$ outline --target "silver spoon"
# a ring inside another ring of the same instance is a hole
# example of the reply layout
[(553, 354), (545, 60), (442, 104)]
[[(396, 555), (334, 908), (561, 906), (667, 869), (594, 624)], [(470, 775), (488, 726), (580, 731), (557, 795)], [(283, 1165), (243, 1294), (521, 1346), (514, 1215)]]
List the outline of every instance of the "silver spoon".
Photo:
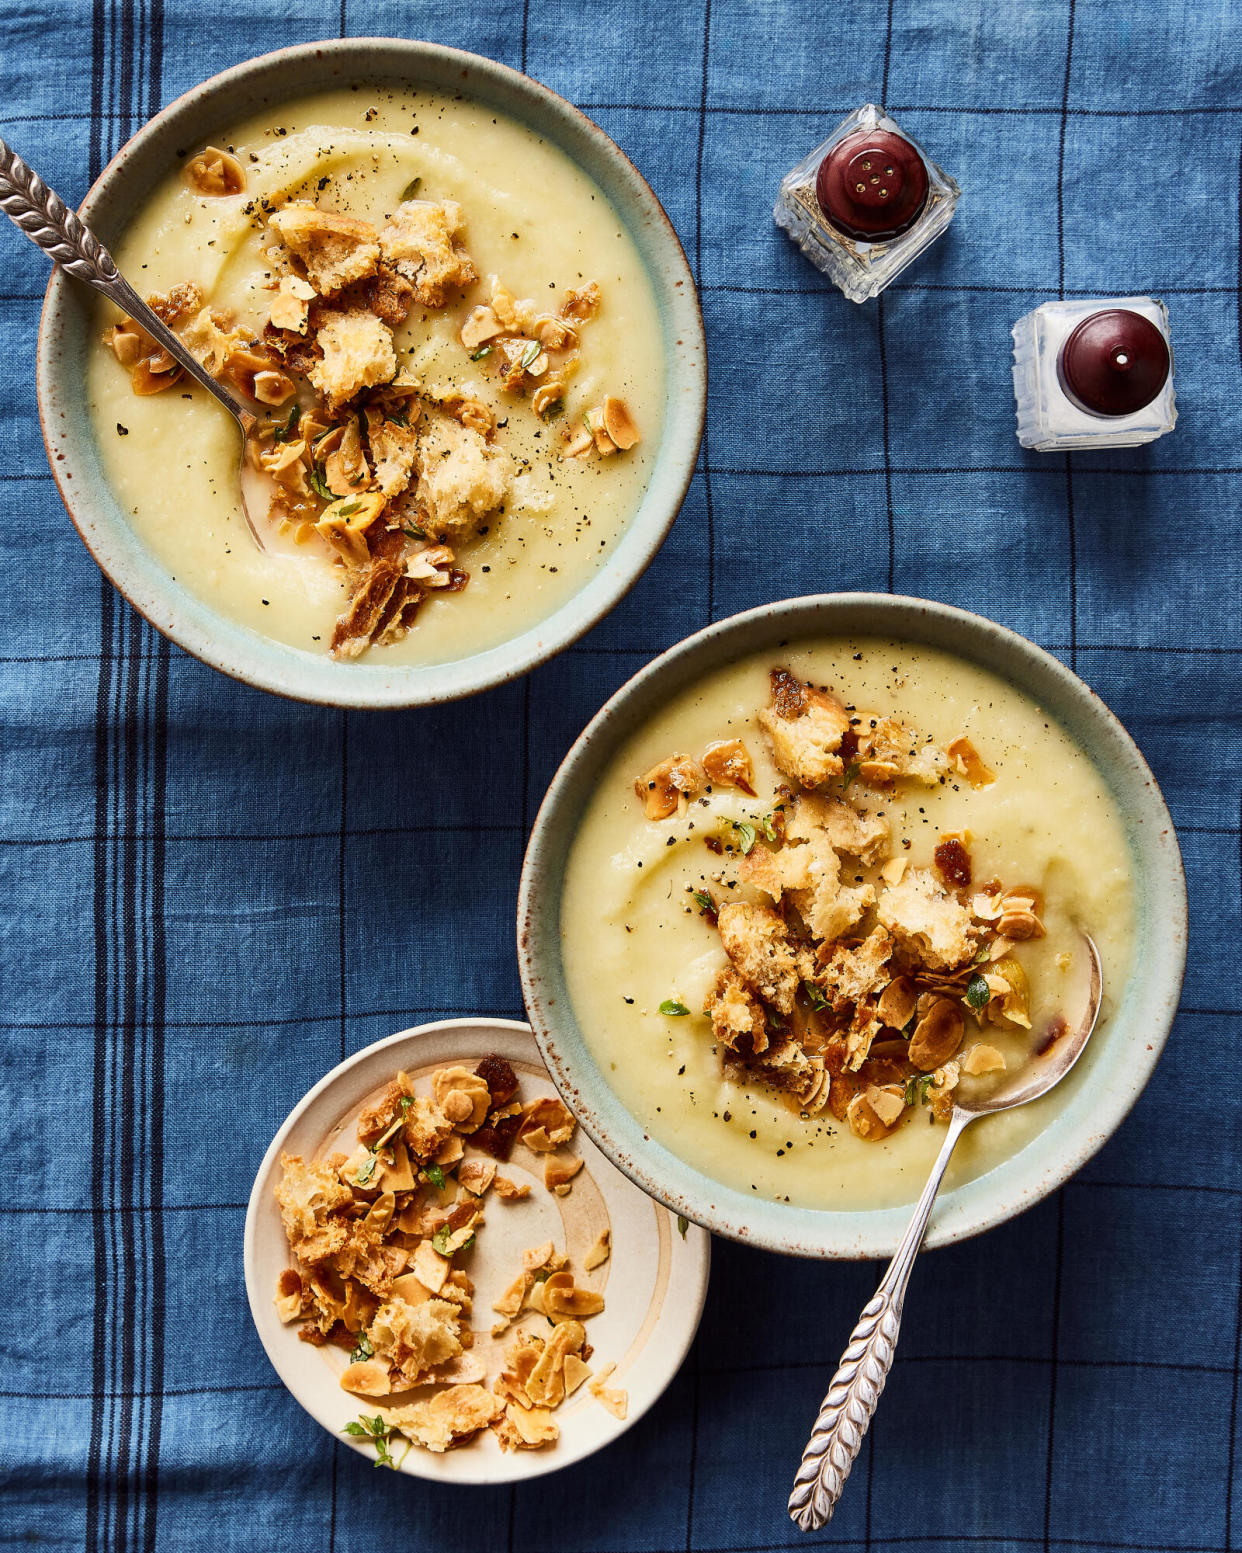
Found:
[(1065, 1076), (1083, 1051), (1095, 1027), (1101, 1003), (1102, 973), (1094, 941), (1084, 934), (1085, 964), (1079, 964), (1075, 1001), (1081, 1008), (1076, 1021), (1066, 1015), (1029, 1061), (986, 1097), (969, 1103), (958, 1098), (951, 1113), (948, 1132), (906, 1232), (874, 1296), (862, 1312), (816, 1419), (788, 1504), (789, 1514), (802, 1531), (822, 1528), (832, 1516), (877, 1405), (894, 1358), (906, 1290), (916, 1256), (922, 1244), (933, 1205), (956, 1143), (966, 1127), (979, 1116), (1014, 1108), (1042, 1096)]
[(272, 489), (265, 477), (252, 467), (246, 456), (246, 444), (256, 429), (258, 418), (206, 371), (174, 332), (166, 326), (120, 274), (111, 255), (95, 235), (52, 189), (0, 138), (0, 209), (69, 276), (82, 280), (111, 300), (175, 358), (177, 362), (231, 414), (244, 439), (238, 479), (243, 509), (250, 532), (261, 549), (266, 547), (255, 517), (266, 523)]

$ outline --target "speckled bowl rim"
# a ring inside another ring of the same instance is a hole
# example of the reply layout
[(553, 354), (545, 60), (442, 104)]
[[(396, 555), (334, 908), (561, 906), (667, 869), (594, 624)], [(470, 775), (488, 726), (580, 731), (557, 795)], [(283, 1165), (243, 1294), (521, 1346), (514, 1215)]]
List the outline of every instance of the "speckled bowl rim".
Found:
[(1187, 912), (1184, 872), (1175, 830), (1154, 776), (1119, 720), (1078, 676), (1028, 639), (977, 614), (939, 603), (881, 593), (817, 595), (769, 604), (716, 623), (669, 648), (621, 687), (581, 733), (555, 776), (536, 818), (521, 874), (517, 920), (519, 965), (526, 1007), (544, 1059), (562, 1095), (603, 1153), (665, 1206), (726, 1237), (775, 1251), (818, 1258), (877, 1258), (892, 1255), (909, 1219), (910, 1207), (847, 1213), (760, 1202), (713, 1179), (650, 1138), (609, 1087), (586, 1047), (566, 989), (561, 954), (560, 909), (566, 859), (596, 780), (623, 741), (701, 676), (749, 654), (814, 636), (881, 637), (935, 646), (987, 668), (1034, 699), (1058, 721), (1096, 766), (1117, 799), (1133, 856), (1136, 916), (1133, 964), (1101, 1049), (1093, 1050), (1092, 1078), (1026, 1147), (974, 1180), (940, 1196), (926, 1242), (933, 1247), (964, 1239), (1017, 1215), (1060, 1186), (1102, 1146), (1129, 1112), (1155, 1067), (1177, 1010), (1186, 958)]
[(113, 158), (86, 196), (80, 211), (107, 245), (123, 231), (125, 216), (166, 176), (176, 151), (260, 106), (269, 91), (274, 106), (335, 85), (397, 83), (466, 91), (556, 143), (604, 190), (639, 250), (659, 305), (664, 339), (665, 413), (659, 451), (642, 504), (595, 575), (544, 620), (491, 649), (446, 663), (384, 666), (381, 660), (340, 663), (290, 647), (230, 620), (179, 584), (136, 536), (103, 475), (86, 404), (83, 362), (95, 299), (84, 285), (54, 271), (45, 296), (37, 345), (37, 395), (45, 448), (64, 506), (99, 566), (134, 608), (159, 630), (198, 659), (246, 683), (298, 700), (352, 708), (392, 708), (448, 702), (511, 681), (563, 650), (603, 618), (632, 587), (660, 549), (688, 492), (702, 435), (706, 402), (706, 344), (695, 285), (679, 239), (660, 202), (636, 168), (607, 134), (565, 99), (510, 67), (468, 52), (421, 41), (386, 38), (352, 38), (294, 45), (235, 65), (193, 88), (148, 121)]

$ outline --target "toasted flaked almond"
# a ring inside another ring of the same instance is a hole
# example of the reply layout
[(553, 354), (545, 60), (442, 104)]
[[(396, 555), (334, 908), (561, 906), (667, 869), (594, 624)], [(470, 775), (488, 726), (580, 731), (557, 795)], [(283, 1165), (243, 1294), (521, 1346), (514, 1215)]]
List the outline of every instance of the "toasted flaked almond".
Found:
[(706, 780), (705, 774), (698, 762), (684, 754), (674, 754), (650, 769), (634, 782), (635, 793), (643, 802), (645, 815), (648, 820), (659, 821), (668, 818), (677, 812), (682, 796), (693, 797), (701, 790)]
[(604, 414), (602, 406), (592, 408), (585, 412), (584, 421), (593, 438), (596, 451), (604, 457), (617, 453), (617, 446), (608, 434), (604, 422)]
[(284, 404), (294, 394), (294, 386), (291, 380), (282, 372), (272, 369), (265, 369), (256, 373), (253, 380), (253, 397), (260, 402), (274, 406)]
[(184, 369), (174, 362), (171, 368), (164, 365), (164, 360), (173, 361), (167, 352), (161, 351), (154, 356), (141, 358), (132, 369), (130, 378), (132, 393), (141, 396), (149, 396), (162, 392), (178, 383), (182, 377)]
[(585, 424), (581, 424), (565, 432), (565, 440), (560, 455), (561, 460), (586, 456), (594, 447), (595, 443), (593, 433)]
[(109, 329), (104, 336), (104, 342), (111, 348), (119, 363), (127, 369), (132, 369), (144, 355), (150, 351), (151, 343), (130, 319), (126, 319)]
[(534, 413), (541, 419), (547, 418), (564, 405), (565, 385), (558, 377), (540, 384), (534, 391), (531, 397), (531, 406)]
[(727, 740), (720, 740), (710, 743), (704, 751), (701, 764), (708, 778), (717, 785), (736, 787), (751, 797), (756, 796), (753, 784), (753, 767), (750, 755), (743, 741), (738, 738)]
[(876, 1006), (876, 1013), (883, 1025), (902, 1031), (914, 1013), (918, 1000), (918, 993), (911, 978), (903, 975), (894, 979), (883, 989)]
[(492, 1184), (496, 1175), (497, 1165), (495, 1159), (471, 1159), (462, 1164), (457, 1173), (457, 1180), (462, 1187), (476, 1196), (483, 1196)]
[(885, 883), (891, 886), (899, 885), (904, 876), (908, 865), (908, 858), (901, 856), (889, 860), (881, 866), (880, 873)]
[(545, 1316), (555, 1322), (570, 1318), (584, 1318), (598, 1313), (604, 1309), (604, 1297), (594, 1291), (576, 1286), (572, 1273), (564, 1270), (552, 1275), (542, 1283), (540, 1309)]
[(546, 1157), (544, 1168), (544, 1187), (562, 1196), (568, 1193), (572, 1180), (582, 1168), (584, 1162), (581, 1157), (564, 1156), (552, 1154)]
[(865, 1141), (877, 1141), (886, 1136), (892, 1129), (891, 1125), (884, 1123), (873, 1107), (866, 1092), (853, 1094), (845, 1108), (845, 1117), (856, 1136)]
[(494, 1180), (494, 1188), (497, 1195), (504, 1200), (510, 1201), (519, 1200), (529, 1197), (531, 1189), (529, 1184), (524, 1183), (518, 1184), (506, 1177), (497, 1175)]
[(387, 1396), (392, 1390), (388, 1364), (375, 1358), (349, 1364), (341, 1375), (340, 1384), (343, 1389), (356, 1395), (369, 1396)]
[(960, 1004), (948, 998), (938, 998), (922, 1016), (910, 1040), (909, 1061), (923, 1072), (931, 1071), (941, 1066), (953, 1057), (961, 1043), (965, 1027), (964, 1017)]
[(619, 450), (628, 450), (640, 442), (640, 433), (624, 401), (615, 396), (606, 396), (602, 406), (602, 421), (605, 432)]
[(981, 1043), (973, 1046), (962, 1056), (960, 1064), (961, 1071), (971, 1076), (977, 1076), (995, 1071), (1003, 1071), (1006, 1067), (1005, 1059), (998, 1049), (990, 1045)]
[(1005, 985), (997, 991), (987, 1008), (989, 1017), (1000, 1018), (1026, 1029), (1032, 1028), (1029, 1013), (1029, 983), (1024, 968), (1013, 955), (1005, 955), (991, 966), (985, 977), (991, 990), (994, 976), (1001, 979)]
[(947, 753), (955, 768), (974, 788), (989, 785), (996, 780), (996, 774), (984, 762), (970, 739), (962, 735), (947, 745)]
[(468, 350), (473, 351), (503, 332), (503, 326), (491, 306), (480, 305), (473, 308), (461, 327), (460, 336), (462, 345)]
[(532, 333), (546, 349), (561, 350), (576, 342), (578, 338), (578, 329), (572, 321), (549, 314), (542, 314), (535, 319), (532, 328)]
[(235, 156), (215, 146), (209, 146), (186, 163), (183, 176), (191, 188), (200, 195), (214, 197), (235, 195), (246, 191), (246, 176), (242, 164)]
[(1008, 939), (1019, 942), (1045, 936), (1045, 930), (1040, 920), (1031, 910), (1013, 911), (1008, 910), (1000, 918), (997, 924), (997, 931)]
[(616, 1370), (616, 1362), (609, 1362), (588, 1385), (589, 1393), (617, 1418), (623, 1421), (626, 1416), (628, 1400), (627, 1393), (623, 1390), (607, 1387), (606, 1383)]
[(527, 1249), (523, 1254), (523, 1266), (526, 1271), (533, 1272), (550, 1265), (555, 1255), (554, 1241), (549, 1240), (535, 1247)]
[(885, 1127), (892, 1127), (904, 1112), (905, 1107), (903, 1093), (897, 1086), (879, 1087), (871, 1084), (865, 1092), (866, 1099), (875, 1115)]
[(583, 1259), (583, 1269), (589, 1272), (609, 1259), (611, 1252), (611, 1231), (606, 1226), (600, 1233), (593, 1245), (586, 1253)]

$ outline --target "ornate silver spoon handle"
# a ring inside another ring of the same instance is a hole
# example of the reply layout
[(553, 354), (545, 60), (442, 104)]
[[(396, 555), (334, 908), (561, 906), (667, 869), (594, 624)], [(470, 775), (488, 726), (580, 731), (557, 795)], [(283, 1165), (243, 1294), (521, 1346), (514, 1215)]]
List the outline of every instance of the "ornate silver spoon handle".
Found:
[(165, 325), (119, 273), (110, 252), (70, 207), (0, 138), (0, 208), (41, 249), (68, 274), (92, 286), (119, 306), (176, 359), (181, 366), (228, 409), (247, 432), (256, 419), (204, 369), (175, 333)]
[(863, 1310), (822, 1404), (796, 1476), (788, 1507), (790, 1516), (803, 1531), (820, 1528), (831, 1519), (882, 1392), (895, 1355), (905, 1293), (916, 1255), (922, 1244), (934, 1201), (958, 1138), (972, 1117), (955, 1109), (944, 1143), (907, 1229), (874, 1297)]

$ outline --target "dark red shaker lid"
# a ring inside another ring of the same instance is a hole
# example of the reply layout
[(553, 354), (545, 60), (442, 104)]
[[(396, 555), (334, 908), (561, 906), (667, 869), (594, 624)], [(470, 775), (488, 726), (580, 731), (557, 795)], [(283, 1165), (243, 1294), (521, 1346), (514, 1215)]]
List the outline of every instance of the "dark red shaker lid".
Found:
[(926, 205), (929, 183), (926, 165), (916, 148), (905, 138), (888, 130), (856, 131), (839, 141), (821, 161), (816, 180), (816, 198), (828, 222), (847, 235), (867, 242), (896, 237), (913, 225)]
[(1060, 381), (1068, 396), (1087, 412), (1105, 416), (1129, 415), (1149, 404), (1162, 390), (1170, 372), (1170, 354), (1164, 335), (1151, 321), (1128, 309), (1106, 309), (1087, 316), (1074, 328), (1062, 348), (1058, 366)]

